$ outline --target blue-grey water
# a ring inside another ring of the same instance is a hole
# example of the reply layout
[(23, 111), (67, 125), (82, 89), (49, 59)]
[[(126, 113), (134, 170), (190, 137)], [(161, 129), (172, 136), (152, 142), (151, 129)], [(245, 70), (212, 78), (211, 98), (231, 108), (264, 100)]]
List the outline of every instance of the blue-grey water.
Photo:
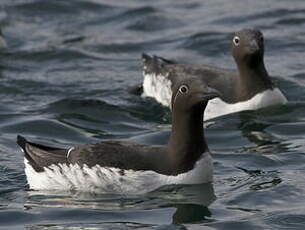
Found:
[[(305, 24), (305, 0), (268, 0), (264, 1), (242, 0), (187, 0), (122, 1), (110, 0), (52, 0), (0, 0), (0, 24), (8, 46), (0, 55), (0, 229), (118, 229), (139, 229), (143, 230), (170, 229), (304, 229), (305, 223)], [(141, 52), (148, 52), (181, 61), (210, 64), (234, 69), (235, 65), (230, 55), (229, 40), (232, 32), (247, 27), (259, 28), (264, 34), (266, 42), (265, 59), (267, 69), (289, 100), (287, 105), (256, 111), (244, 112), (219, 118), (207, 123), (206, 134), (215, 163), (215, 181), (213, 185), (171, 186), (147, 194), (136, 196), (123, 196), (108, 194), (91, 194), (75, 192), (45, 192), (29, 190), (24, 172), (23, 157), (15, 142), (17, 133), (41, 143), (64, 147), (107, 139), (126, 139), (149, 144), (163, 144), (167, 142), (170, 129), (170, 111), (152, 100), (128, 94), (126, 89), (142, 81)]]

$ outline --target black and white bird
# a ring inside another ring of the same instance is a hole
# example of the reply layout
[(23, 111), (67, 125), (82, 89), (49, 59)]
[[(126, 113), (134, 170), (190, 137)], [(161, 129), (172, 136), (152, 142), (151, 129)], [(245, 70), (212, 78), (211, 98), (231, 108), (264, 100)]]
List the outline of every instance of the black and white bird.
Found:
[(143, 91), (143, 96), (153, 97), (160, 103), (165, 106), (170, 106), (172, 91), (172, 86), (177, 82), (190, 76), (202, 79), (205, 83), (218, 90), (222, 96), (210, 101), (205, 111), (205, 120), (213, 118), (227, 114), (245, 110), (255, 110), (269, 106), (285, 104), (287, 100), (283, 94), (273, 83), (269, 76), (264, 63), (264, 40), (263, 35), (259, 30), (249, 29), (244, 29), (235, 33), (232, 38), (231, 45), (231, 51), (237, 66), (237, 71), (231, 71), (212, 66), (193, 64), (180, 64), (160, 57), (143, 54), (143, 70), (144, 80), (141, 87)]
[(203, 113), (209, 100), (219, 96), (219, 92), (207, 86), (201, 79), (189, 77), (178, 82), (173, 87), (172, 102), (172, 129), (169, 141), (167, 146), (152, 146), (117, 140), (102, 142), (64, 149), (49, 147), (29, 142), (24, 137), (18, 136), (17, 142), (24, 152), (25, 162), (25, 171), (29, 187), (36, 190), (76, 190), (107, 193), (121, 193), (128, 194), (143, 193), (154, 190), (164, 185), (171, 184), (199, 184), (213, 181), (213, 165), (211, 156), (205, 139), (203, 127)]

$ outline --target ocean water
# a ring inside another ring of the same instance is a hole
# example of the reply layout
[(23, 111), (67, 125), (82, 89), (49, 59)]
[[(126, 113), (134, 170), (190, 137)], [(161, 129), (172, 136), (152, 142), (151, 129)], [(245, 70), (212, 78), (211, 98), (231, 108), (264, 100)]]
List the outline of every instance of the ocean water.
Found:
[[(117, 230), (136, 229), (146, 230), (225, 229), (304, 229), (305, 223), (305, 7), (304, 0), (268, 0), (264, 1), (242, 0), (196, 0), (182, 1), (156, 0), (152, 1), (78, 0), (69, 1), (33, 0), (0, 0), (0, 23), (8, 48), (0, 53), (0, 230), (29, 229), (33, 230), (48, 229), (113, 229)], [(147, 194), (135, 196), (51, 191), (29, 191), (24, 171), (23, 156), (16, 144), (16, 135), (21, 134), (32, 140), (49, 145), (65, 147), (108, 139), (125, 139), (148, 144), (166, 144), (170, 130), (170, 111), (153, 100), (128, 94), (126, 89), (142, 81), (141, 53), (146, 52), (185, 62), (210, 64), (231, 69), (236, 68), (229, 50), (231, 32), (249, 27), (261, 29), (265, 37), (265, 61), (267, 69), (289, 100), (288, 105), (228, 115), (207, 122), (206, 134), (215, 165), (215, 181), (213, 185), (209, 184), (189, 186), (168, 186)]]

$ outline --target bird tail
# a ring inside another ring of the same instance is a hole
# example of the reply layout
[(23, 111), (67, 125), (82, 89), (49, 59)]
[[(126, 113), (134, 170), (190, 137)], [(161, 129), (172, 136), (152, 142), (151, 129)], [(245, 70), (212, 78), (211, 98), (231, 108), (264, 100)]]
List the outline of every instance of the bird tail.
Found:
[(23, 136), (19, 135), (17, 137), (17, 143), (21, 148), (24, 153), (25, 158), (26, 158), (29, 163), (35, 170), (35, 171), (39, 172), (43, 171), (43, 168), (49, 166), (53, 164), (64, 163), (68, 163), (67, 160), (67, 154), (68, 150), (64, 149), (49, 147), (42, 145), (34, 143), (28, 142)]
[(27, 141), (23, 136), (19, 135), (17, 137), (17, 143), (23, 150), (24, 152), (25, 150), (25, 146), (27, 142)]
[(158, 56), (151, 56), (145, 53), (143, 53), (142, 56), (142, 60), (143, 64), (144, 74), (161, 74), (165, 72), (166, 66), (167, 65), (175, 64), (176, 63), (172, 61)]

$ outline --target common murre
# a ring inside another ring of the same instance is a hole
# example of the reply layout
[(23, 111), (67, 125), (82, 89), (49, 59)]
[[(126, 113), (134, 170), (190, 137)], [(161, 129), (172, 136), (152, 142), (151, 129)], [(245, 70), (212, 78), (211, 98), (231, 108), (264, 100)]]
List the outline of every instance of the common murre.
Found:
[(182, 64), (156, 56), (142, 55), (143, 61), (143, 71), (144, 79), (142, 84), (132, 89), (134, 91), (143, 92), (143, 96), (153, 97), (160, 103), (165, 106), (170, 106), (170, 102), (172, 91), (172, 87), (175, 82), (190, 76), (202, 79), (205, 83), (218, 90), (223, 96), (210, 101), (205, 111), (204, 119), (207, 120), (227, 114), (245, 110), (255, 110), (266, 107), (276, 105), (284, 104), (288, 101), (283, 94), (272, 82), (264, 64), (264, 40), (263, 35), (259, 30), (249, 29), (244, 29), (235, 33), (232, 38), (231, 45), (231, 52), (237, 66), (238, 71), (232, 71), (208, 65), (186, 64)]
[(37, 190), (76, 190), (107, 193), (118, 193), (131, 194), (148, 192), (168, 184), (198, 184), (212, 181), (213, 175), (213, 164), (204, 135), (203, 124), (203, 113), (209, 100), (219, 96), (218, 91), (209, 87), (199, 79), (189, 77), (179, 82), (173, 87), (172, 104), (172, 129), (170, 138), (167, 146), (150, 146), (124, 141), (106, 141), (65, 149), (49, 147), (29, 142), (24, 137), (18, 136), (17, 141), (25, 156), (25, 171), (30, 188)]

